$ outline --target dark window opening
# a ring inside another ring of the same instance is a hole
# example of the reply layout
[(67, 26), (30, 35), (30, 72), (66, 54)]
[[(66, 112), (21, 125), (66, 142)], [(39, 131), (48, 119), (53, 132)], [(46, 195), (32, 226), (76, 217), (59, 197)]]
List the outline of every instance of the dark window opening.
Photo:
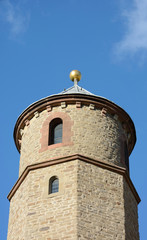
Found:
[(49, 194), (58, 192), (59, 190), (59, 179), (58, 178), (54, 176), (55, 177), (52, 177), (49, 181)]
[(58, 143), (62, 143), (62, 134), (63, 124), (61, 119), (60, 118), (56, 118), (52, 120), (49, 126), (49, 145)]
[(124, 151), (125, 163), (128, 169), (129, 172), (129, 160), (128, 147), (126, 141), (124, 144)]

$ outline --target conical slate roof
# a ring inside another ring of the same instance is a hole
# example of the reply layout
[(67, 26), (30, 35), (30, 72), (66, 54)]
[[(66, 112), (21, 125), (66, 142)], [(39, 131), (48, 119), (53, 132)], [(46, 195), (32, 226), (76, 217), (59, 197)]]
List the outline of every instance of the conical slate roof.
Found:
[(74, 83), (74, 86), (71, 87), (65, 90), (58, 94), (72, 94), (76, 93), (83, 94), (91, 95), (95, 96), (95, 95), (81, 87), (76, 84), (78, 83)]

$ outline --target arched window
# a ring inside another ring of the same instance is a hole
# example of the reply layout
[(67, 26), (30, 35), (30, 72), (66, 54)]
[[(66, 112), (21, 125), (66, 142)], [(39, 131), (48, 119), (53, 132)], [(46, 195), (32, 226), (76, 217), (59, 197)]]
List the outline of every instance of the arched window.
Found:
[(62, 119), (58, 118), (53, 119), (50, 123), (49, 128), (49, 145), (58, 143), (62, 143), (62, 130), (63, 126)]
[(49, 194), (58, 192), (59, 190), (59, 181), (58, 177), (54, 176), (50, 178), (49, 183)]

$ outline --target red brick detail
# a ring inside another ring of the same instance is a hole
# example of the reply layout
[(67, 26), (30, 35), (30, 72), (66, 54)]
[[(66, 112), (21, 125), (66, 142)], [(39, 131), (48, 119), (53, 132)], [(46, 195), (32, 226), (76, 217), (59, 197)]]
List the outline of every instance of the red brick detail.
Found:
[(48, 105), (46, 108), (48, 112), (52, 111), (52, 109), (51, 105)]
[[(40, 153), (49, 149), (51, 149), (68, 145), (72, 145), (73, 143), (71, 141), (71, 137), (73, 134), (71, 130), (72, 124), (73, 126), (73, 120), (72, 122), (70, 117), (67, 113), (57, 112), (55, 113), (51, 113), (44, 122), (40, 131), (41, 131), (41, 137), (40, 141), (41, 145), (41, 149), (39, 151)], [(48, 145), (49, 139), (49, 126), (51, 121), (56, 118), (61, 118), (63, 123), (63, 128), (62, 143), (52, 144), (53, 145)]]
[(30, 125), (30, 121), (28, 120), (29, 119), (25, 120), (25, 125), (28, 126)]
[(76, 108), (81, 108), (81, 102), (76, 102)]
[(101, 111), (101, 115), (104, 116), (106, 115), (107, 111), (106, 107), (105, 109), (104, 107)]

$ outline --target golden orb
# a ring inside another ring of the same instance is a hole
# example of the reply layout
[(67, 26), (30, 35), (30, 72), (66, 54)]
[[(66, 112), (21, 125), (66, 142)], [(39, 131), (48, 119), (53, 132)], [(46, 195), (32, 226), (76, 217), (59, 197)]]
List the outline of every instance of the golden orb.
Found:
[(76, 79), (78, 81), (80, 81), (81, 77), (81, 72), (77, 70), (74, 70), (70, 72), (70, 76), (69, 74), (71, 80), (74, 81)]

